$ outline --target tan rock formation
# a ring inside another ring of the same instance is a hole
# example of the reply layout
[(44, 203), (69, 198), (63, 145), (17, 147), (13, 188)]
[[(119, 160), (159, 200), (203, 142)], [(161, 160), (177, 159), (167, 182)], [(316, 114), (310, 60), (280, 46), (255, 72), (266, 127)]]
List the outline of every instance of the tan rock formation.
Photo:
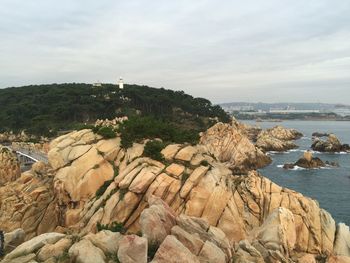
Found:
[(256, 146), (265, 151), (275, 151), (282, 152), (299, 147), (292, 141), (302, 137), (301, 133), (293, 129), (288, 129), (281, 126), (275, 126), (277, 127), (260, 132), (257, 137)]
[(208, 150), (206, 151), (215, 156), (216, 159), (220, 161), (229, 163), (231, 169), (238, 171), (246, 172), (246, 171), (263, 167), (271, 162), (270, 158), (263, 153), (260, 149), (256, 148), (240, 130), (228, 124), (218, 123), (201, 134), (200, 143)]
[(7, 148), (3, 147), (0, 144), (0, 187), (4, 185), (9, 182), (15, 181), (20, 175), (21, 172), (19, 162), (17, 158), (16, 154)]
[(36, 171), (29, 171), (24, 173), (15, 181), (8, 183), (4, 186), (0, 187), (0, 225), (2, 230), (9, 232), (19, 228), (23, 229), (26, 234), (26, 239), (29, 239), (40, 234), (53, 231), (58, 224), (59, 218), (54, 195), (52, 188), (52, 180), (53, 175), (49, 172), (43, 177), (37, 176)]

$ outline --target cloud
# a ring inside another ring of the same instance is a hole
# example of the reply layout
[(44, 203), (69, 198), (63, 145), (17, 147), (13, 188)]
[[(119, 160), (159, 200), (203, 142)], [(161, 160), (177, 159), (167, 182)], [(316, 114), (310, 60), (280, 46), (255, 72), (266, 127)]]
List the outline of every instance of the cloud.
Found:
[(119, 1), (107, 0), (96, 1), (90, 0), (35, 0), (31, 1), (1, 0), (0, 8), (0, 87), (40, 83), (63, 82), (93, 82), (97, 80), (114, 83), (121, 74), (128, 82), (182, 90), (197, 96), (207, 97), (215, 102), (247, 100), (252, 101), (308, 101), (347, 102), (349, 98), (350, 36), (350, 2), (346, 0), (302, 0), (228, 1), (200, 0), (196, 1), (128, 0)]

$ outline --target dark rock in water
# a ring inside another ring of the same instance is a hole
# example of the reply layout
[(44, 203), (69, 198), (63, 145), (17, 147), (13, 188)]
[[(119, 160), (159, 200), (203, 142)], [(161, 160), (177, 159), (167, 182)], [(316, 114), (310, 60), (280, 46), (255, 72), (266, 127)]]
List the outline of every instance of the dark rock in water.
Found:
[(294, 168), (295, 166), (295, 164), (291, 163), (286, 163), (288, 164), (284, 164), (283, 168), (287, 170), (290, 170)]
[(311, 148), (316, 151), (323, 152), (349, 152), (350, 150), (350, 146), (347, 144), (341, 144), (341, 143), (337, 137), (333, 134), (330, 134), (327, 138), (327, 140), (322, 140), (318, 138), (315, 139), (312, 144)]
[(333, 162), (327, 161), (324, 163), (328, 166), (336, 167), (340, 167), (339, 163), (337, 162)]
[(286, 169), (292, 169), (296, 167), (296, 166), (301, 167), (307, 169), (315, 169), (324, 167), (329, 166), (339, 167), (339, 164), (335, 162), (331, 162), (327, 161), (324, 163), (321, 159), (317, 157), (313, 157), (312, 153), (310, 152), (305, 152), (303, 157), (299, 159), (296, 163), (289, 163), (284, 165), (283, 168)]
[(313, 157), (311, 160), (307, 160), (307, 159), (303, 157), (304, 158), (299, 159), (295, 164), (297, 166), (308, 169), (314, 169), (319, 168), (327, 166), (326, 165), (321, 159), (317, 157)]
[(312, 135), (312, 137), (327, 137), (330, 135), (328, 133), (316, 132), (315, 131)]

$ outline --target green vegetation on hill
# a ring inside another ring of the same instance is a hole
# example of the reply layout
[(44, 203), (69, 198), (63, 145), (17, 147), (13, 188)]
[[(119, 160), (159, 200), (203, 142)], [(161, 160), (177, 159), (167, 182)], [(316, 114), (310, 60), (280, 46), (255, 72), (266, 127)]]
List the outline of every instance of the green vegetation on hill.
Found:
[[(140, 122), (145, 121), (146, 131), (146, 137), (157, 136), (165, 140), (186, 141), (194, 140), (193, 133), (206, 129), (212, 124), (212, 118), (216, 117), (223, 122), (228, 122), (230, 118), (220, 107), (212, 105), (210, 101), (202, 98), (195, 98), (180, 91), (167, 90), (163, 88), (159, 89), (135, 85), (125, 85), (123, 90), (119, 90), (115, 85), (105, 84), (101, 87), (93, 87), (89, 84), (70, 83), (66, 84), (36, 85), (14, 88), (0, 89), (0, 132), (11, 131), (18, 132), (25, 129), (29, 134), (50, 136), (55, 135), (59, 131), (72, 129), (84, 123), (92, 124), (97, 119), (111, 119), (117, 116), (128, 116), (130, 120), (127, 125), (120, 128), (135, 134), (129, 136), (131, 140), (137, 137), (143, 128)], [(154, 125), (163, 131), (161, 132), (152, 130), (150, 125)], [(101, 131), (107, 137), (114, 136), (108, 131)], [(171, 133), (169, 129), (177, 130)], [(126, 137), (126, 143), (130, 143)]]

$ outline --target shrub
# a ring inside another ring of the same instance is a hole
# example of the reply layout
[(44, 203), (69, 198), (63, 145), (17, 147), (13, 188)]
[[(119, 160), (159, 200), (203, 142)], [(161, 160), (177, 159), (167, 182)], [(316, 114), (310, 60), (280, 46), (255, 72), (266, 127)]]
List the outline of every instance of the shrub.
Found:
[(121, 134), (121, 144), (124, 149), (128, 148), (132, 146), (133, 142), (139, 141), (143, 139), (149, 139), (160, 138), (163, 142), (170, 143), (172, 142), (177, 143), (183, 143), (187, 142), (193, 144), (197, 143), (199, 139), (199, 131), (197, 130), (186, 129), (178, 127), (173, 124), (163, 120), (148, 116), (148, 117), (135, 116), (130, 118), (119, 126), (119, 131)]
[(189, 178), (190, 174), (186, 173), (183, 173), (181, 179), (181, 183), (183, 186), (188, 178)]
[(159, 244), (156, 242), (151, 242), (148, 246), (148, 262), (152, 261), (159, 247)]
[(119, 198), (121, 202), (123, 200), (125, 195), (128, 191), (128, 189), (119, 189)]
[(108, 230), (114, 232), (118, 232), (122, 234), (125, 234), (126, 232), (126, 228), (125, 228), (123, 223), (117, 222), (113, 222), (109, 225), (104, 225), (98, 222), (97, 225), (97, 231)]
[(114, 177), (114, 178), (118, 176), (119, 174), (119, 168), (114, 166), (114, 165), (113, 163)]
[(96, 133), (100, 135), (105, 139), (109, 139), (114, 138), (116, 137), (116, 133), (113, 128), (104, 126), (104, 127), (99, 128)]
[(118, 257), (117, 253), (106, 253), (106, 257), (108, 260), (108, 262), (120, 263), (120, 261)]
[(164, 159), (164, 158), (161, 152), (165, 147), (165, 145), (163, 142), (156, 140), (152, 141), (148, 141), (145, 146), (143, 154), (144, 156), (149, 157), (155, 160), (159, 161), (163, 161)]
[(205, 166), (209, 166), (210, 165), (208, 161), (206, 160), (202, 160), (200, 164), (200, 165)]
[(114, 180), (107, 180), (109, 181), (105, 181), (103, 185), (96, 191), (96, 197), (98, 198), (103, 195), (106, 190), (113, 181)]

